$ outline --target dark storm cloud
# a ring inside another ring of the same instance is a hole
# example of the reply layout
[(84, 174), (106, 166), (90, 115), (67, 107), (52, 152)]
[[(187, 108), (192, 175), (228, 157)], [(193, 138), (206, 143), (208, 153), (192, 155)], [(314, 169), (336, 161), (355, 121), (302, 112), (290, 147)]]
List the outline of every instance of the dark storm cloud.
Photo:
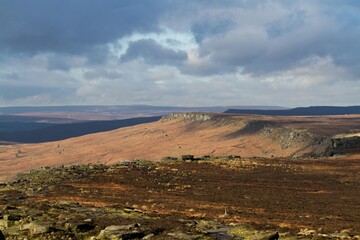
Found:
[(157, 65), (175, 65), (179, 66), (184, 61), (188, 58), (186, 52), (180, 51), (176, 51), (172, 49), (166, 48), (159, 44), (155, 41), (151, 39), (144, 39), (130, 43), (126, 53), (121, 57), (121, 61), (128, 61), (140, 58), (144, 59), (148, 64)]
[(142, 32), (157, 31), (158, 16), (167, 6), (167, 1), (159, 1), (109, 0), (105, 1), (99, 0), (75, 0), (52, 1), (46, 0), (20, 1), (21, 0), (0, 0), (0, 51), (6, 51), (14, 53), (24, 53), (35, 54), (41, 52), (56, 52), (76, 54), (81, 54), (90, 51), (96, 60), (103, 58), (93, 48), (130, 34), (136, 32)]

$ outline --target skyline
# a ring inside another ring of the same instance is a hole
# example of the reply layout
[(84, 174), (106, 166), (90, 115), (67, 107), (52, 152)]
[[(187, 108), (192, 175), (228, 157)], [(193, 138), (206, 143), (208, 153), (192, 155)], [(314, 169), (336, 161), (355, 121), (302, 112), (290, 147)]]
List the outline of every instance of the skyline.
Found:
[(123, 105), (194, 106), (255, 105), (273, 105), (287, 107), (322, 105), (359, 105), (360, 85), (360, 2), (356, 1), (234, 1), (173, 1), (169, 0), (141, 1), (87, 1), (83, 0), (54, 2), (39, 0), (29, 2), (0, 0), (0, 106), (75, 105)]

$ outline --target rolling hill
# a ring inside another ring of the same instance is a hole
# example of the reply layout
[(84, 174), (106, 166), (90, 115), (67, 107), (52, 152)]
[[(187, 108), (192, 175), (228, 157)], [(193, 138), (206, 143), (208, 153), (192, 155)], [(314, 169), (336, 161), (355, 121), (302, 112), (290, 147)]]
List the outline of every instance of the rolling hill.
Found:
[[(167, 116), (156, 122), (127, 127), (107, 132), (97, 133), (55, 142), (36, 144), (23, 144), (8, 146), (0, 146), (0, 181), (8, 180), (20, 172), (43, 166), (54, 166), (93, 163), (99, 163), (110, 164), (125, 160), (138, 159), (145, 159), (157, 161), (166, 156), (178, 156), (189, 154), (197, 156), (206, 155), (218, 156), (229, 155), (239, 155), (243, 157), (286, 157), (321, 156), (332, 153), (334, 139), (340, 139), (336, 146), (351, 145), (353, 141), (358, 141), (360, 115), (315, 117), (285, 117), (249, 116), (222, 114), (198, 113), (179, 113)], [(343, 137), (351, 142), (342, 141)]]
[(337, 107), (335, 106), (313, 106), (309, 107), (301, 107), (290, 109), (277, 109), (273, 110), (253, 109), (229, 109), (224, 113), (239, 114), (244, 114), (261, 115), (284, 116), (312, 116), (331, 115), (335, 115), (356, 114), (360, 114), (360, 106)]

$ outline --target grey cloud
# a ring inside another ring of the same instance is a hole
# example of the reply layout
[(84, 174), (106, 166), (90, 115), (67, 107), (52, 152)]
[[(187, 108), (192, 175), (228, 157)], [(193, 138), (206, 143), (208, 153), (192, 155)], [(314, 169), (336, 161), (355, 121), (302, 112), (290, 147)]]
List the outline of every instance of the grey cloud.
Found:
[(230, 30), (236, 26), (235, 22), (230, 19), (221, 19), (221, 17), (217, 17), (213, 18), (205, 19), (196, 22), (192, 25), (191, 29), (197, 42), (200, 43), (205, 39), (213, 36), (222, 34), (229, 31)]
[(84, 74), (85, 78), (90, 80), (99, 78), (114, 79), (118, 79), (122, 77), (122, 75), (120, 72), (116, 71), (112, 71), (101, 69), (99, 70), (93, 71), (89, 71)]
[(5, 51), (15, 53), (24, 53), (35, 54), (41, 52), (56, 52), (76, 54), (81, 54), (91, 51), (92, 48), (112, 41), (135, 32), (148, 32), (157, 30), (157, 23), (160, 13), (167, 8), (168, 1), (138, 1), (126, 0), (122, 1), (112, 0), (105, 1), (97, 0), (90, 1), (86, 0), (69, 0), (59, 1), (37, 0), (31, 1), (10, 0), (12, 1), (1, 0), (0, 3), (0, 51)]
[(65, 95), (66, 96), (74, 95), (75, 91), (74, 89), (64, 89), (52, 87), (46, 87), (24, 86), (1, 86), (0, 91), (0, 98), (7, 101), (13, 101), (19, 99), (21, 99), (43, 95), (48, 95), (52, 96), (53, 100), (59, 99), (63, 99)]
[(18, 80), (20, 78), (19, 74), (12, 72), (10, 73), (8, 73), (0, 74), (0, 79), (11, 80)]
[(70, 70), (71, 66), (67, 63), (67, 59), (61, 56), (57, 55), (47, 56), (47, 69), (50, 70), (57, 70), (66, 71)]
[(121, 61), (128, 61), (140, 58), (142, 58), (148, 63), (154, 65), (179, 65), (187, 59), (187, 53), (183, 51), (176, 51), (172, 49), (166, 48), (159, 44), (155, 41), (151, 39), (145, 39), (134, 42), (131, 42), (125, 54), (121, 57)]
[(215, 62), (209, 59), (204, 59), (206, 60), (200, 60), (199, 62), (195, 63), (188, 62), (179, 67), (179, 68), (183, 74), (184, 74), (196, 76), (202, 77), (200, 76), (218, 75), (225, 74), (231, 72), (235, 72), (237, 69), (237, 67), (232, 65), (223, 64), (218, 62)]
[(267, 32), (269, 36), (275, 38), (287, 33), (288, 33), (304, 25), (305, 23), (304, 19), (306, 18), (306, 12), (304, 11), (298, 11), (291, 14), (276, 21), (269, 23), (266, 27)]

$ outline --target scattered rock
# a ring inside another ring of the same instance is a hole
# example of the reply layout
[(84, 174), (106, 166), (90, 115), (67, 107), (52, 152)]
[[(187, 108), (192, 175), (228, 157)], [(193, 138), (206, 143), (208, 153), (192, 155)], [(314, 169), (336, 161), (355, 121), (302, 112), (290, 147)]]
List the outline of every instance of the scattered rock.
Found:
[(219, 228), (220, 223), (216, 221), (212, 220), (199, 220), (196, 225), (196, 229), (198, 232), (207, 233), (208, 230), (213, 229)]
[(315, 234), (316, 232), (315, 230), (303, 229), (301, 229), (298, 233), (298, 235), (309, 236), (311, 236)]
[(351, 239), (351, 235), (347, 232), (339, 232), (341, 233), (336, 233), (328, 235), (332, 238), (343, 239)]
[(169, 156), (165, 156), (167, 157), (164, 157), (160, 160), (165, 161), (175, 161), (180, 160), (178, 158)]
[(200, 157), (200, 160), (208, 160), (212, 157), (209, 155), (204, 155)]

